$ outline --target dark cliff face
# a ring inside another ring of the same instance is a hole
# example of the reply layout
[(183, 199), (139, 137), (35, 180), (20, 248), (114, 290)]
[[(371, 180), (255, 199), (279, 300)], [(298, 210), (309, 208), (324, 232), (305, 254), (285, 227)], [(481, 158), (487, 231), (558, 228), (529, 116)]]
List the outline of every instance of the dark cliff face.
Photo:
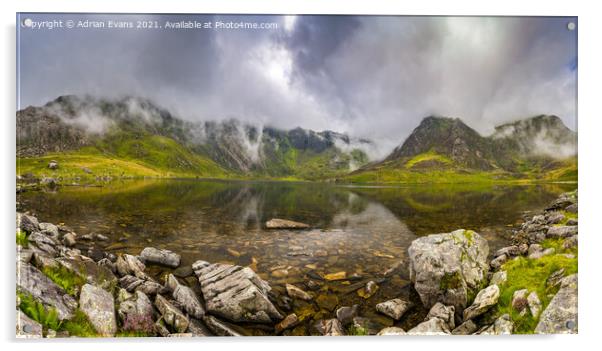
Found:
[(365, 152), (353, 150), (354, 145), (360, 147), (373, 145), (369, 141), (352, 139), (346, 135), (329, 131), (317, 132), (300, 128), (281, 130), (267, 126), (261, 127), (250, 125), (234, 119), (223, 121), (191, 122), (180, 119), (148, 100), (129, 97), (117, 100), (108, 100), (85, 96), (62, 96), (40, 107), (30, 107), (17, 112), (17, 157), (27, 157), (76, 150), (84, 146), (95, 146), (107, 140), (131, 140), (150, 135), (159, 135), (173, 140), (196, 153), (208, 157), (226, 169), (242, 173), (257, 172), (277, 176), (294, 175), (299, 153), (304, 159), (321, 163), (315, 167), (326, 169), (348, 170), (354, 161), (360, 166), (368, 161)]

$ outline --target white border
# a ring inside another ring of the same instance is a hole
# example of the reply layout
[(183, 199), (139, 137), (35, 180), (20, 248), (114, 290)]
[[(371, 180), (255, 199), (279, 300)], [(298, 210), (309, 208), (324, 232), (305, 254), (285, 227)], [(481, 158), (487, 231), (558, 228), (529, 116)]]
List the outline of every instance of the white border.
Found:
[[(599, 44), (602, 40), (600, 11), (596, 11), (595, 1), (584, 2), (548, 0), (544, 2), (528, 2), (523, 0), (489, 1), (466, 0), (444, 1), (427, 0), (407, 1), (375, 0), (363, 1), (347, 0), (327, 1), (273, 0), (197, 1), (175, 0), (151, 1), (104, 0), (100, 1), (38, 0), (5, 1), (0, 2), (0, 15), (2, 26), (2, 48), (0, 57), (3, 81), (0, 87), (3, 111), (0, 129), (2, 133), (2, 197), (0, 214), (3, 226), (4, 248), (1, 293), (4, 313), (0, 319), (4, 349), (20, 349), (59, 348), (63, 350), (129, 350), (143, 347), (149, 350), (168, 348), (188, 349), (215, 348), (222, 350), (248, 348), (287, 350), (305, 350), (309, 348), (335, 347), (342, 350), (353, 350), (374, 347), (385, 349), (416, 348), (448, 348), (506, 350), (516, 348), (577, 350), (600, 342), (596, 339), (600, 321), (600, 266), (599, 255), (602, 233), (594, 222), (601, 209), (600, 175), (602, 170), (600, 156), (602, 127), (600, 120), (602, 112), (600, 67), (602, 56)], [(27, 12), (156, 12), (177, 13), (181, 12), (200, 13), (355, 14), (472, 15), (562, 15), (579, 16), (579, 149), (581, 226), (580, 259), (580, 334), (575, 336), (523, 337), (457, 337), (429, 338), (425, 337), (399, 338), (257, 338), (238, 340), (213, 339), (208, 341), (166, 340), (138, 340), (123, 342), (84, 340), (42, 343), (14, 341), (14, 238), (12, 231), (14, 226), (15, 176), (15, 15), (16, 11)]]

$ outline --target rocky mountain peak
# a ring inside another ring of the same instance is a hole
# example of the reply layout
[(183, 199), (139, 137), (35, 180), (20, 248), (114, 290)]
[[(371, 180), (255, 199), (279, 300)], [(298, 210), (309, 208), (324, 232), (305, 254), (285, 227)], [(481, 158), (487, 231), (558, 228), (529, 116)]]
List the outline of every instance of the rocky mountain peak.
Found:
[(474, 130), (465, 124), (461, 119), (445, 117), (430, 116), (423, 119), (401, 146), (395, 149), (386, 160), (394, 160), (404, 158), (410, 158), (417, 155), (428, 152), (434, 152), (448, 157), (457, 163), (470, 168), (485, 169), (489, 169), (493, 167), (486, 157), (491, 152), (487, 141)]

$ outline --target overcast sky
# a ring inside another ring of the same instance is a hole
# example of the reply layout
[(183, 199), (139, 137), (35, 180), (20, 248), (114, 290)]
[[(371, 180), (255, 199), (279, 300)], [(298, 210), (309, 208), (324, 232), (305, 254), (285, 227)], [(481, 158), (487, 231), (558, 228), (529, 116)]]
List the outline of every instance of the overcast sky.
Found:
[(329, 129), (375, 140), (388, 149), (396, 146), (428, 115), (460, 117), (469, 125), (484, 134), (491, 133), (494, 125), (538, 114), (559, 115), (570, 128), (576, 130), (576, 108), (577, 30), (569, 31), (567, 25), (573, 18), (322, 16), (90, 15), (26, 14), (19, 21), (77, 20), (156, 20), (162, 27), (166, 21), (193, 20), (201, 22), (216, 21), (275, 22), (279, 28), (266, 30), (197, 30), (33, 29), (19, 25), (20, 61), (20, 107), (43, 104), (63, 94), (87, 94), (105, 97), (138, 96), (149, 98), (182, 118), (192, 120), (216, 120), (231, 118), (287, 129), (299, 126), (316, 130)]

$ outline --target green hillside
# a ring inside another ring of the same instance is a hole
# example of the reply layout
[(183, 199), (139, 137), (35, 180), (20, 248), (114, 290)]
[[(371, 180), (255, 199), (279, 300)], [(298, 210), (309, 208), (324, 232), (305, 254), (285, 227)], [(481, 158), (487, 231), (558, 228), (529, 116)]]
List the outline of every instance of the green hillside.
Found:
[[(95, 146), (87, 146), (74, 151), (69, 151), (58, 153), (51, 153), (36, 157), (17, 158), (17, 174), (22, 176), (29, 174), (39, 178), (48, 177), (67, 179), (94, 180), (101, 178), (156, 177), (185, 177), (224, 178), (232, 175), (211, 160), (192, 152), (172, 139), (166, 137), (155, 135), (134, 136), (130, 134), (120, 133), (104, 139)], [(51, 161), (55, 161), (59, 164), (57, 169), (51, 170), (48, 166)]]

